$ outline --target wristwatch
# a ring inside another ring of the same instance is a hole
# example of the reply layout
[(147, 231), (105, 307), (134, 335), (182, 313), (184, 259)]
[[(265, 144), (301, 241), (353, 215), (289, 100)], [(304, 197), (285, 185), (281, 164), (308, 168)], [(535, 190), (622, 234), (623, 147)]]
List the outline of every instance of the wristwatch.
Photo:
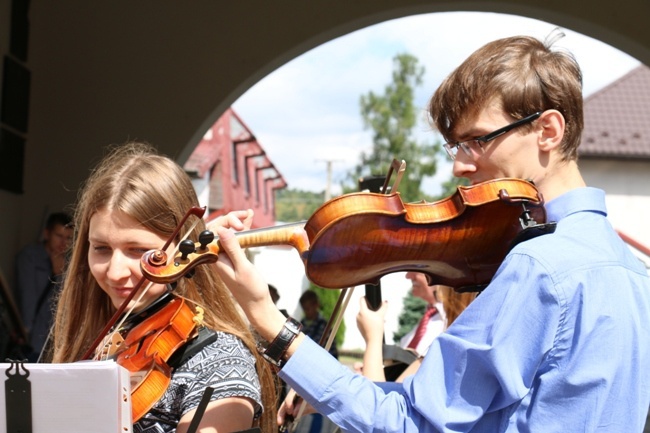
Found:
[(288, 317), (279, 333), (274, 339), (274, 340), (265, 347), (262, 345), (258, 345), (258, 349), (265, 360), (278, 368), (282, 368), (286, 360), (284, 357), (289, 347), (300, 331), (302, 327), (301, 323), (290, 317)]

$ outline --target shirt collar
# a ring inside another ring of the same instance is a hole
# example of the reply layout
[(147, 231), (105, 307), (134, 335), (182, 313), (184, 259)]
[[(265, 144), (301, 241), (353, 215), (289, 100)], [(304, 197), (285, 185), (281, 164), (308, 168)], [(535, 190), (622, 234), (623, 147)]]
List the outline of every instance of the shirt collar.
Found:
[(607, 212), (605, 201), (605, 192), (600, 189), (589, 187), (575, 188), (567, 192), (545, 204), (547, 216), (547, 220), (551, 222), (560, 220), (576, 212), (587, 211), (599, 212), (606, 216)]

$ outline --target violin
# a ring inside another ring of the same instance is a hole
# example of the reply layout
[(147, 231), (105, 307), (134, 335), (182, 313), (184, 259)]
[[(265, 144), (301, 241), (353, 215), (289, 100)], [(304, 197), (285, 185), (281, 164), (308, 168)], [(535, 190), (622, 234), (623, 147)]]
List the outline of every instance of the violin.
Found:
[(124, 339), (114, 342), (113, 349), (106, 354), (129, 371), (131, 384), (132, 419), (134, 423), (148, 412), (163, 395), (171, 382), (171, 368), (167, 363), (172, 355), (184, 344), (197, 334), (197, 325), (201, 322), (202, 314), (200, 310), (195, 314), (184, 299), (169, 295), (154, 304), (154, 313), (147, 309), (144, 314), (148, 316), (127, 331)]
[[(237, 233), (239, 243), (243, 247), (278, 245), (290, 245), (298, 251), (304, 264), (307, 278), (315, 284), (325, 288), (339, 288), (378, 283), (382, 276), (399, 271), (425, 272), (431, 283), (452, 286), (458, 291), (477, 291), (488, 284), (513, 244), (530, 235), (523, 233), (542, 225), (536, 221), (546, 222), (542, 196), (531, 182), (506, 177), (470, 186), (459, 186), (453, 195), (436, 202), (404, 203), (398, 192), (387, 194), (360, 192), (343, 195), (326, 202), (305, 222)], [(181, 243), (179, 252), (170, 262), (164, 250), (150, 250), (142, 256), (140, 265), (145, 278), (157, 283), (169, 283), (191, 273), (194, 267), (203, 263), (216, 262), (220, 247), (213, 234), (206, 231), (201, 234), (198, 242), (187, 240)]]

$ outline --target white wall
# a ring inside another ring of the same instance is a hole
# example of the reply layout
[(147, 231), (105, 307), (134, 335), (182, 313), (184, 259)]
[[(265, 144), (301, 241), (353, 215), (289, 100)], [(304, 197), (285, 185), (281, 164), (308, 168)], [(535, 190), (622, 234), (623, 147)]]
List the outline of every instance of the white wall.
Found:
[[(605, 190), (608, 213), (608, 217), (614, 228), (631, 237), (650, 249), (650, 226), (646, 222), (650, 213), (650, 162), (638, 160), (610, 161), (599, 160), (580, 160), (580, 169), (587, 184)], [(650, 257), (643, 254), (632, 248), (633, 252), (650, 268)]]

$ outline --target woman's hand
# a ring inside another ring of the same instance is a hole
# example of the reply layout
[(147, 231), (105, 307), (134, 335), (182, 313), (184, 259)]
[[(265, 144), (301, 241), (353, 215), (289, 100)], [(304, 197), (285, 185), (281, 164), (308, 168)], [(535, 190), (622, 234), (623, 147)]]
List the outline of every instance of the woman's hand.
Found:
[(217, 227), (231, 228), (236, 231), (241, 231), (251, 229), (254, 214), (252, 208), (247, 210), (232, 211), (225, 215), (220, 216), (210, 221), (206, 225), (208, 230), (215, 232)]

